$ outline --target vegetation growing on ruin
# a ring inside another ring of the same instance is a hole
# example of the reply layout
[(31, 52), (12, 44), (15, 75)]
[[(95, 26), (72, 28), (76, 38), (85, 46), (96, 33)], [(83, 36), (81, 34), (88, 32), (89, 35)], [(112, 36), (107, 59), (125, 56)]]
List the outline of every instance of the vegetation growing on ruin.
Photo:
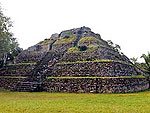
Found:
[(45, 40), (40, 42), (37, 44), (46, 45), (52, 42), (52, 40), (50, 39), (43, 39)]
[(118, 79), (121, 78), (145, 78), (145, 76), (141, 75), (134, 75), (130, 76), (123, 76), (111, 77), (103, 76), (105, 77), (91, 76), (83, 76), (85, 77), (81, 76), (72, 76), (74, 77), (70, 76), (66, 76), (56, 77), (47, 77), (47, 79), (53, 79), (51, 78), (56, 79), (76, 79), (87, 78), (94, 79), (98, 78), (105, 79), (118, 78)]
[(76, 46), (74, 47), (69, 48), (67, 52), (70, 53), (74, 53), (79, 52), (79, 48)]
[(92, 51), (96, 51), (94, 50), (98, 49), (98, 45), (96, 45), (90, 44), (88, 47), (87, 51), (91, 52)]
[(149, 113), (150, 105), (149, 107), (150, 101), (150, 91), (141, 92), (137, 93), (117, 94), (89, 94), (61, 93), (56, 93), (38, 92), (34, 93), (26, 92), (11, 92), (5, 91), (7, 92), (0, 92), (0, 112), (3, 113), (43, 113), (41, 112), (48, 113)]
[(82, 63), (95, 62), (116, 62), (120, 63), (125, 64), (132, 66), (132, 64), (126, 63), (127, 62), (117, 60), (117, 62), (116, 60), (102, 59), (94, 59), (90, 61), (84, 59), (79, 61), (73, 62), (61, 62), (56, 64), (71, 64)]
[(113, 62), (113, 60), (102, 59), (98, 59), (96, 60), (88, 61), (86, 60), (73, 62), (61, 62), (56, 64), (71, 64), (82, 63), (95, 62)]
[(94, 37), (84, 37), (79, 40), (79, 44), (87, 43), (98, 42), (100, 41)]
[(65, 34), (69, 36), (73, 35), (71, 31), (66, 31)]
[(72, 35), (71, 37), (67, 38), (61, 38), (59, 39), (54, 43), (55, 45), (60, 44), (66, 44), (71, 43), (76, 40), (76, 36)]
[(98, 50), (98, 45), (94, 45), (90, 44), (91, 45), (87, 46), (87, 50), (83, 51), (80, 51), (79, 47), (76, 46), (74, 47), (69, 48), (67, 52), (69, 53), (73, 53), (86, 52), (92, 52), (96, 50), (97, 48)]
[(29, 65), (36, 65), (38, 63), (34, 62), (29, 62), (25, 63), (21, 63), (13, 64), (8, 64), (8, 66), (16, 66)]
[(9, 78), (7, 79), (11, 78), (16, 79), (14, 78), (22, 79), (27, 78), (27, 77), (19, 75), (20, 76), (16, 75), (12, 75), (14, 76), (11, 75), (9, 76), (0, 76), (0, 78)]

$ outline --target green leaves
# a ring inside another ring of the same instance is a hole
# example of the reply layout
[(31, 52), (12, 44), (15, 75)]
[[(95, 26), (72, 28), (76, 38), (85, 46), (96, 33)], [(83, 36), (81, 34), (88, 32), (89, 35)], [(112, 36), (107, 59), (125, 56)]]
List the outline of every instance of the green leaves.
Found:
[(145, 67), (148, 72), (150, 73), (150, 53), (149, 51), (147, 55), (145, 54), (144, 54), (140, 57), (143, 58), (145, 62), (146, 66), (147, 67)]
[(13, 33), (11, 32), (10, 31), (11, 27), (12, 29), (12, 21), (10, 21), (10, 18), (5, 16), (2, 11), (2, 9), (0, 6), (0, 58), (2, 58), (5, 53), (11, 53), (14, 49), (14, 48), (18, 47), (18, 41), (17, 43), (16, 38), (13, 37)]
[(131, 62), (135, 65), (137, 64), (138, 58), (132, 57), (134, 58), (130, 58)]

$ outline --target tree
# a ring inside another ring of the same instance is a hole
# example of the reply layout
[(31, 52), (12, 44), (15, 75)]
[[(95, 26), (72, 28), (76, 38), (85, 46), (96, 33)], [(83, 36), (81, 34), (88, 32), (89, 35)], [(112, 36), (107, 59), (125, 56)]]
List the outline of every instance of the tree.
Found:
[(14, 50), (14, 49), (18, 47), (18, 41), (17, 43), (16, 38), (13, 37), (13, 33), (11, 32), (10, 31), (11, 27), (12, 29), (12, 21), (9, 20), (11, 19), (3, 14), (1, 6), (0, 7), (0, 60), (5, 62), (4, 63), (4, 65), (7, 59), (7, 54), (11, 54)]
[(116, 44), (114, 44), (111, 40), (107, 40), (108, 45), (113, 49), (118, 52), (122, 51), (121, 50), (121, 49), (120, 45)]
[(137, 63), (138, 58), (132, 57), (134, 58), (130, 58), (131, 61), (135, 66)]
[(23, 51), (23, 49), (19, 47), (15, 47), (13, 51), (12, 52), (12, 56), (16, 56)]
[(114, 49), (118, 51), (122, 50), (121, 49), (120, 45), (116, 44), (115, 45)]
[(110, 40), (107, 40), (108, 45), (113, 46), (114, 43)]
[(149, 51), (147, 55), (145, 54), (142, 55), (141, 58), (144, 58), (145, 64), (145, 69), (147, 70), (148, 76), (147, 76), (149, 83), (149, 90), (150, 88), (150, 54)]
[(145, 68), (148, 72), (150, 75), (150, 53), (148, 52), (147, 56), (146, 54), (142, 54), (141, 58), (143, 58), (145, 62)]

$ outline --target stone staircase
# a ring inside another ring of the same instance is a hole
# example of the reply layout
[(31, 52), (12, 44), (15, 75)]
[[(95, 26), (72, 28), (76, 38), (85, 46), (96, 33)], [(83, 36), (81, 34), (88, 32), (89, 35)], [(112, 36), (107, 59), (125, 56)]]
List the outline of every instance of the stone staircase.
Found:
[[(40, 62), (39, 61), (33, 70), (32, 69), (31, 75), (33, 75), (29, 77), (23, 81), (20, 81), (15, 87), (15, 91), (22, 91), (26, 92), (24, 91), (28, 92), (37, 91), (42, 91), (42, 84), (43, 82), (46, 78), (46, 73), (48, 69), (48, 63), (49, 61), (58, 60), (61, 58), (62, 54), (53, 52), (54, 51), (50, 51), (45, 55), (46, 56), (42, 58)], [(56, 61), (52, 64), (55, 65)]]
[(37, 64), (36, 68), (32, 71), (32, 75), (34, 79), (35, 80), (39, 82), (42, 82), (46, 77), (46, 75), (45, 75), (48, 70), (48, 65), (49, 61), (52, 61), (54, 63), (51, 65), (55, 65), (58, 60), (62, 57), (62, 54), (58, 53), (56, 53), (53, 51), (49, 51), (42, 60), (38, 63)]
[(39, 91), (43, 89), (40, 89), (42, 84), (37, 82), (33, 82), (25, 81), (27, 82), (23, 81), (25, 82), (19, 82), (16, 87), (15, 90), (15, 91), (26, 92), (30, 92)]

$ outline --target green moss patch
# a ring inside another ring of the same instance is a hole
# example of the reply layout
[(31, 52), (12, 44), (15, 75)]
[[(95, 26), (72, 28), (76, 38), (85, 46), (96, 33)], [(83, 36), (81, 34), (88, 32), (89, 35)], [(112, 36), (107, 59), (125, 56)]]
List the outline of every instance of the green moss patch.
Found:
[(34, 62), (30, 62), (26, 63), (22, 63), (12, 64), (7, 65), (9, 66), (21, 66), (32, 65), (36, 65), (38, 63)]
[(72, 35), (71, 37), (67, 38), (62, 38), (57, 40), (54, 44), (54, 45), (61, 44), (66, 44), (71, 43), (76, 40), (76, 36)]
[(70, 53), (75, 53), (80, 52), (79, 48), (77, 47), (73, 47), (69, 48), (67, 52)]
[(113, 60), (110, 60), (100, 59), (98, 60), (86, 61), (87, 60), (73, 62), (61, 62), (56, 64), (73, 64), (82, 63), (95, 62), (113, 62)]
[(79, 47), (75, 46), (76, 47), (72, 47), (68, 49), (67, 53), (74, 53), (87, 52), (92, 52), (96, 50), (97, 48), (98, 50), (98, 45), (89, 44), (91, 45), (87, 46), (87, 50), (83, 51), (80, 50)]
[(87, 43), (98, 42), (100, 41), (94, 37), (84, 37), (79, 40), (79, 44)]
[(117, 79), (118, 77), (118, 79), (122, 78), (126, 79), (127, 78), (147, 78), (145, 76), (141, 75), (134, 75), (130, 76), (124, 76), (110, 77), (105, 77), (107, 76), (102, 77), (104, 76), (100, 77), (94, 76), (96, 77), (90, 76), (84, 76), (86, 77), (82, 76), (78, 77), (80, 76), (73, 76), (75, 77), (70, 76), (66, 76), (56, 77), (47, 77), (47, 79), (87, 79), (85, 78), (94, 79), (98, 78), (103, 79), (113, 79), (113, 78)]
[(91, 51), (89, 52), (94, 51), (97, 49), (98, 49), (98, 45), (96, 45), (90, 44), (88, 47), (87, 51)]
[(46, 45), (53, 42), (51, 39), (45, 39), (45, 40), (38, 43), (38, 44), (42, 45)]
[(19, 75), (17, 76), (18, 75), (13, 76), (15, 75), (11, 76), (13, 75), (7, 76), (1, 76), (0, 74), (0, 78), (9, 78), (7, 79), (11, 78), (15, 78), (13, 79), (18, 78), (22, 79), (27, 78), (27, 77)]

